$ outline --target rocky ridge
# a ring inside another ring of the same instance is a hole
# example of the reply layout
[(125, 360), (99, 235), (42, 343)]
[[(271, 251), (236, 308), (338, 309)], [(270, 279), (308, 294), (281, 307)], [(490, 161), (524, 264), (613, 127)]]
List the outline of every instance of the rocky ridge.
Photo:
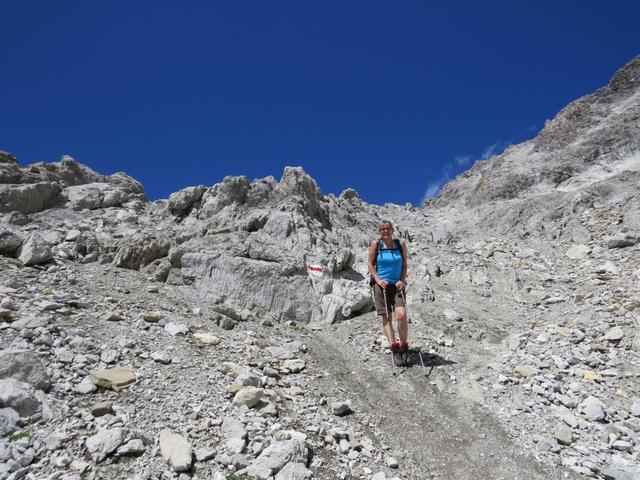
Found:
[[(0, 478), (262, 479), (389, 478), (639, 478), (640, 389), (639, 258), (638, 131), (640, 127), (640, 58), (633, 59), (605, 88), (568, 106), (535, 138), (485, 162), (479, 162), (424, 207), (367, 205), (353, 190), (326, 196), (301, 168), (287, 168), (280, 180), (227, 177), (219, 185), (188, 187), (161, 201), (148, 202), (139, 183), (125, 174), (101, 175), (67, 156), (59, 162), (21, 166), (11, 154), (0, 154), (0, 466)], [(370, 305), (365, 263), (366, 249), (380, 218), (391, 218), (410, 245), (409, 309), (413, 350), (409, 367), (392, 374), (386, 342)]]

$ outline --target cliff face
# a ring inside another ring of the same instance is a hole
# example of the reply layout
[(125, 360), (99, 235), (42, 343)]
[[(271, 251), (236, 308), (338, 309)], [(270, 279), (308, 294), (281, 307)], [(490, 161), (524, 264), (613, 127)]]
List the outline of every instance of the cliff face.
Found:
[[(640, 336), (638, 323), (640, 263), (640, 56), (619, 71), (606, 87), (565, 107), (535, 138), (473, 166), (422, 208), (368, 205), (352, 190), (327, 197), (301, 168), (286, 168), (280, 180), (270, 177), (250, 182), (244, 176), (228, 177), (214, 186), (191, 186), (155, 203), (147, 201), (141, 184), (124, 173), (104, 176), (66, 156), (59, 162), (21, 166), (11, 154), (0, 153), (0, 471), (0, 478), (215, 478), (297, 479), (302, 478), (555, 478), (566, 477), (632, 478), (637, 471), (640, 424)], [(408, 303), (412, 352), (406, 369), (392, 370), (387, 343), (371, 305), (366, 263), (367, 247), (381, 218), (392, 219), (409, 245)]]
[(428, 202), (427, 209), (466, 209), (472, 216), (471, 223), (463, 222), (462, 229), (489, 232), (485, 227), (500, 232), (511, 232), (521, 236), (534, 232), (538, 235), (547, 236), (543, 231), (555, 216), (562, 216), (564, 222), (573, 215), (598, 203), (619, 203), (622, 197), (628, 199), (633, 195), (634, 201), (625, 204), (619, 214), (630, 214), (638, 208), (637, 196), (638, 174), (640, 167), (640, 57), (636, 57), (618, 72), (605, 87), (568, 105), (552, 120), (548, 121), (537, 137), (521, 144), (510, 147), (502, 154), (485, 161), (479, 161), (468, 171), (447, 185), (437, 197)]

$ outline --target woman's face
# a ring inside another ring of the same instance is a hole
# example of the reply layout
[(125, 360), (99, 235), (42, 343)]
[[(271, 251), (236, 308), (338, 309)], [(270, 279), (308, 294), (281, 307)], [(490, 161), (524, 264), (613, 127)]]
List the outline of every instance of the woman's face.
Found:
[(379, 232), (380, 236), (382, 239), (391, 238), (393, 234), (393, 228), (388, 225), (381, 225), (379, 228)]

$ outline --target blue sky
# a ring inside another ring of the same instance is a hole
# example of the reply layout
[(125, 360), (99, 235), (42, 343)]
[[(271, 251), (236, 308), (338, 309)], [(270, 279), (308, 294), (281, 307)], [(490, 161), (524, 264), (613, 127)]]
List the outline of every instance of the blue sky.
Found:
[(324, 193), (339, 193), (347, 187), (355, 188), (366, 202), (420, 204), (426, 195), (479, 159), (535, 135), (565, 104), (605, 85), (615, 72), (640, 52), (640, 1), (506, 1), (390, 2), (368, 1), (315, 2), (287, 1), (107, 1), (27, 1), (3, 3), (0, 36), (1, 84), (0, 149), (15, 154), (23, 164), (57, 160), (66, 153), (103, 174), (125, 171), (142, 182), (149, 199), (163, 198), (185, 186), (218, 183), (225, 175), (246, 175), (250, 180), (270, 175), (279, 179), (286, 165), (301, 166), (316, 179)]

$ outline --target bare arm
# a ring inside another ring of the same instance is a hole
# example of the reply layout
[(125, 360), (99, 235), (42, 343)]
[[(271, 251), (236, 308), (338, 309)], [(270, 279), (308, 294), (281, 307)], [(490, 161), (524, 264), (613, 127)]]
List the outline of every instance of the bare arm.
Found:
[(378, 241), (374, 240), (370, 245), (369, 249), (368, 260), (368, 268), (369, 272), (372, 276), (376, 283), (384, 288), (385, 288), (387, 284), (386, 280), (381, 282), (377, 274), (376, 267), (376, 260), (378, 245)]

